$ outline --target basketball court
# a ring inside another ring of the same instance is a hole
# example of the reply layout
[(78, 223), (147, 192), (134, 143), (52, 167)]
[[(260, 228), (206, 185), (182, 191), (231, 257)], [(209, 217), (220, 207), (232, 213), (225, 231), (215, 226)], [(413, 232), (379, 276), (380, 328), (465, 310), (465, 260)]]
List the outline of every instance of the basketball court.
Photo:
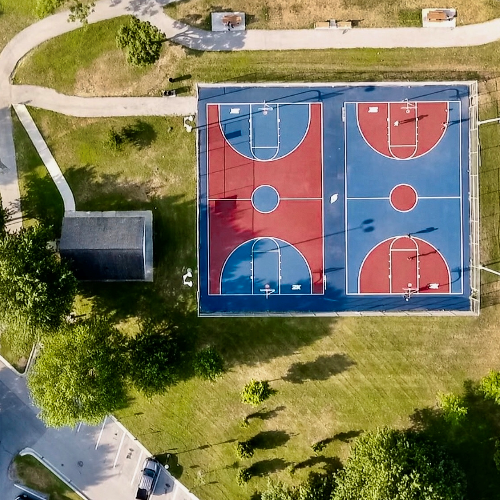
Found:
[(198, 88), (198, 205), (199, 315), (310, 314), (368, 314), (395, 313), (428, 314), (437, 313), (472, 314), (471, 262), (470, 239), (476, 229), (471, 224), (469, 157), (472, 134), (470, 130), (472, 86), (467, 82), (454, 84), (300, 85), (281, 86), (255, 85), (203, 85)]

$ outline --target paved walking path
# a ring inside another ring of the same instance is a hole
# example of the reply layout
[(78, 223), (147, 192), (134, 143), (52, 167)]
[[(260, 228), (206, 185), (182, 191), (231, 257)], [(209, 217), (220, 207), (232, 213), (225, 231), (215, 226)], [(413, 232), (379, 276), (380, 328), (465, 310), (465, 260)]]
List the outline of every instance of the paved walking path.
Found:
[(63, 200), (64, 208), (65, 212), (71, 211), (75, 211), (75, 202), (73, 194), (56, 161), (49, 149), (45, 141), (41, 135), (35, 123), (25, 105), (21, 104), (14, 104), (13, 106), (17, 115), (30, 138), (40, 157), (52, 178)]
[(52, 89), (42, 87), (23, 85), (11, 85), (11, 104), (23, 104), (77, 117), (92, 117), (141, 116), (157, 116), (176, 115), (181, 116), (196, 113), (196, 97), (80, 97), (61, 94)]

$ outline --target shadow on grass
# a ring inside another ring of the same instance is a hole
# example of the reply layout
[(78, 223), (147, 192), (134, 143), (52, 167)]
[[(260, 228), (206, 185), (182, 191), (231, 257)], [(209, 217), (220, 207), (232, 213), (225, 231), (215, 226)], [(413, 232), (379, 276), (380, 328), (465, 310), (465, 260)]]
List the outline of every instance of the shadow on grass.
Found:
[(279, 406), (274, 409), (270, 410), (268, 410), (264, 409), (257, 412), (252, 413), (247, 416), (246, 419), (248, 421), (252, 419), (268, 420), (273, 418), (277, 416), (279, 412), (284, 410), (287, 408), (284, 406)]
[(333, 472), (342, 468), (342, 463), (338, 457), (328, 457), (322, 455), (318, 456), (314, 456), (301, 462), (297, 463), (294, 467), (295, 470), (303, 469), (317, 466), (322, 465), (322, 469), (326, 472)]
[(250, 439), (251, 444), (255, 449), (259, 449), (266, 450), (277, 448), (286, 444), (289, 440), (290, 436), (287, 432), (283, 431), (262, 431)]
[(468, 498), (489, 500), (497, 499), (500, 488), (500, 474), (494, 463), (495, 443), (500, 435), (500, 406), (489, 400), (485, 400), (477, 390), (477, 386), (470, 381), (465, 382), (465, 401), (468, 408), (468, 415), (461, 424), (453, 425), (447, 422), (439, 409), (430, 407), (416, 410), (410, 418), (414, 429), (422, 432), (435, 441), (448, 449), (463, 469), (467, 478)]
[(183, 467), (179, 462), (177, 455), (170, 453), (161, 453), (163, 454), (156, 455), (156, 459), (164, 466), (168, 466), (168, 470), (171, 475), (178, 479), (182, 476), (183, 472)]
[(301, 384), (308, 380), (321, 381), (326, 380), (333, 376), (341, 373), (350, 367), (355, 364), (346, 354), (335, 354), (330, 356), (320, 356), (314, 361), (302, 363), (302, 362), (292, 364), (283, 380), (289, 382)]
[(272, 473), (284, 470), (290, 464), (284, 460), (280, 458), (275, 458), (273, 459), (263, 460), (253, 464), (249, 467), (249, 471), (253, 477), (262, 477)]
[(136, 317), (141, 321), (148, 319), (159, 320), (168, 317), (186, 331), (195, 332), (200, 345), (215, 345), (229, 367), (241, 364), (251, 365), (277, 357), (289, 355), (331, 333), (331, 328), (337, 319), (331, 318), (302, 318), (250, 317), (201, 319), (197, 317), (196, 288), (190, 288), (182, 285), (182, 277), (187, 267), (196, 269), (197, 258), (196, 229), (196, 202), (180, 195), (158, 196), (147, 184), (136, 181), (124, 182), (123, 178), (115, 174), (102, 174), (90, 165), (67, 168), (65, 176), (74, 193), (78, 210), (96, 211), (117, 210), (151, 210), (153, 214), (154, 283), (115, 283), (109, 282), (81, 283), (81, 293), (92, 300), (95, 313), (109, 316), (116, 322)]
[(47, 227), (53, 227), (55, 234), (59, 235), (64, 211), (64, 206), (60, 195), (52, 179), (48, 176), (40, 177), (36, 172), (32, 171), (24, 175), (24, 190), (25, 194), (21, 197), (21, 203), (24, 217), (30, 220), (38, 220), (38, 222)]

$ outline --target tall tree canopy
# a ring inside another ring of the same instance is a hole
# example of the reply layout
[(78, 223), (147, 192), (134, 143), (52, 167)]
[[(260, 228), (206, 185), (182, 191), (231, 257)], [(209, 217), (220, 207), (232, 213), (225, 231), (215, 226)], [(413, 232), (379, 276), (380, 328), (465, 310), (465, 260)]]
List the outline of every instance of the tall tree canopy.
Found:
[(135, 17), (131, 17), (128, 25), (122, 25), (119, 29), (116, 38), (117, 46), (125, 50), (127, 61), (134, 66), (143, 66), (153, 64), (159, 59), (163, 42), (166, 42), (166, 35), (148, 21), (141, 21)]
[(84, 322), (68, 325), (59, 332), (45, 340), (42, 350), (28, 376), (28, 385), (34, 403), (41, 408), (40, 418), (51, 427), (74, 426), (80, 421), (90, 424), (97, 424), (108, 414), (121, 407), (126, 403), (125, 376), (127, 370), (126, 361), (126, 338), (106, 320), (101, 318), (92, 318)]
[(384, 429), (366, 433), (357, 439), (344, 469), (337, 474), (337, 485), (331, 500), (370, 500), (379, 499), (402, 500), (460, 500), (465, 498), (466, 485), (465, 476), (458, 466), (447, 454), (443, 448), (428, 440), (423, 435), (410, 431), (403, 431), (388, 429)]
[(129, 342), (130, 356), (130, 377), (135, 386), (148, 397), (162, 392), (169, 386), (176, 384), (179, 378), (179, 370), (185, 354), (186, 346), (176, 327), (168, 321), (158, 323), (146, 322), (138, 335)]
[(22, 230), (18, 233), (7, 234), (0, 238), (0, 307), (4, 314), (24, 317), (29, 325), (44, 328), (54, 328), (59, 326), (62, 320), (71, 310), (76, 292), (77, 282), (67, 265), (59, 259), (55, 251), (48, 247), (50, 232), (46, 229), (39, 226), (33, 226)]

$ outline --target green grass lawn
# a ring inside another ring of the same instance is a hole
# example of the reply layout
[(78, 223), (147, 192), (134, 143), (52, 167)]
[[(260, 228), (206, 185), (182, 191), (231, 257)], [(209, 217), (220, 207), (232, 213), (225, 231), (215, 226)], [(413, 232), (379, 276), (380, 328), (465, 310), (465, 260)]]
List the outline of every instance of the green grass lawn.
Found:
[(22, 456), (18, 455), (14, 460), (15, 468), (15, 473), (22, 484), (39, 492), (44, 493), (49, 495), (49, 500), (81, 500), (81, 497), (58, 478), (34, 457), (29, 455)]
[(1, 0), (0, 5), (0, 52), (14, 35), (37, 20), (33, 13), (36, 4), (36, 0)]

